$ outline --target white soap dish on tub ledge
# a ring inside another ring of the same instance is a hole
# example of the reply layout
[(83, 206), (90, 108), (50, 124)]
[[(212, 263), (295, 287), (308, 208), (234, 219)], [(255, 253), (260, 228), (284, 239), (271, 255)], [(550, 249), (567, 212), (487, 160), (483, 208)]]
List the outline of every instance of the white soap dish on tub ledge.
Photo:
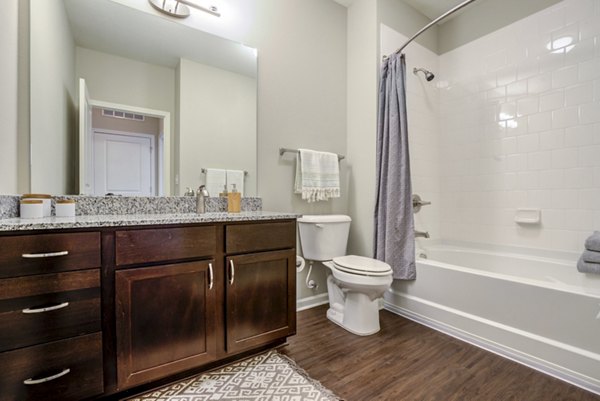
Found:
[(541, 222), (541, 210), (533, 208), (517, 208), (514, 219), (517, 224), (528, 225), (539, 225)]

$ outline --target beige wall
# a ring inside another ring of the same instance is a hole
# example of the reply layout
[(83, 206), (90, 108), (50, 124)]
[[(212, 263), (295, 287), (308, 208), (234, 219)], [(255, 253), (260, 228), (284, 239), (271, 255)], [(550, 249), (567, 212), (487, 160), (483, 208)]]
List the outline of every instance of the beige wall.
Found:
[[(400, 0), (377, 0), (377, 6), (378, 22), (386, 25), (393, 29), (397, 32), (407, 37), (411, 37), (430, 22), (431, 20), (412, 7)], [(414, 41), (434, 52), (438, 53), (438, 35), (439, 31), (438, 26), (433, 26)]]
[(201, 168), (215, 168), (245, 170), (248, 172), (244, 185), (244, 196), (256, 196), (256, 102), (257, 84), (256, 79), (217, 68), (181, 59), (178, 67), (179, 89), (179, 154), (180, 188), (196, 188), (205, 182), (205, 175), (201, 173)]
[(0, 144), (0, 193), (5, 194), (17, 193), (17, 168), (18, 164), (17, 155), (18, 146), (16, 133), (17, 129), (17, 92), (18, 60), (17, 56), (18, 46), (18, 1), (7, 1), (3, 3), (3, 10), (0, 14), (0, 52), (3, 56), (3, 60), (0, 64), (0, 86), (2, 90), (0, 94)]
[(347, 78), (348, 95), (347, 106), (347, 125), (348, 163), (351, 169), (349, 213), (353, 219), (351, 227), (349, 243), (349, 253), (371, 257), (373, 252), (373, 217), (375, 190), (375, 155), (376, 149), (378, 52), (377, 3), (370, 0), (356, 0), (348, 10), (348, 34), (347, 49), (348, 53)]
[[(292, 192), (295, 166), (293, 153), (279, 157), (278, 147), (303, 147), (346, 154), (346, 9), (333, 1), (315, 0), (258, 0), (254, 34), (250, 37), (236, 39), (258, 48), (258, 73), (259, 77), (258, 98), (258, 194), (262, 197), (265, 210), (292, 211), (303, 213), (348, 213), (347, 205), (349, 190), (347, 179), (348, 165), (346, 160), (341, 162), (342, 182), (342, 198), (326, 202), (306, 203)], [(303, 283), (307, 268), (298, 278), (298, 294), (299, 298), (326, 292), (325, 270), (321, 265), (312, 270), (320, 287), (314, 291), (306, 288)]]
[(61, 0), (32, 0), (30, 4), (31, 31), (30, 38), (30, 91), (30, 96), (31, 186), (32, 192), (63, 193), (74, 193), (76, 164), (75, 155), (75, 124), (76, 120), (75, 91), (75, 44), (70, 30), (64, 5)]

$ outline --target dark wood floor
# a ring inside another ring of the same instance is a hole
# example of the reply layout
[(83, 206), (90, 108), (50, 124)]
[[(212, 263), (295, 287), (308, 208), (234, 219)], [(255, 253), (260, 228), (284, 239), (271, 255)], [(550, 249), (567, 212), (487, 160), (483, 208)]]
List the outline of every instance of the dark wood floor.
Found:
[(363, 337), (352, 335), (326, 319), (326, 306), (298, 312), (298, 334), (289, 339), (289, 344), (280, 351), (291, 357), (315, 379), (348, 401), (388, 400), (393, 401), (448, 401), (452, 400), (503, 401), (555, 401), (564, 400), (575, 401), (600, 400), (600, 396), (588, 392), (491, 353), (478, 348), (386, 311), (380, 311), (382, 331), (373, 336)]

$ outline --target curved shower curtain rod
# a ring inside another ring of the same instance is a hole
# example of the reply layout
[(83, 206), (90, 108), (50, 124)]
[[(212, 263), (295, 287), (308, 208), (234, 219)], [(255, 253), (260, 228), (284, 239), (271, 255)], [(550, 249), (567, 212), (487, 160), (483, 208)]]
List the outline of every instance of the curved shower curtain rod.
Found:
[[(392, 54), (396, 54), (400, 53), (405, 48), (414, 40), (419, 36), (426, 31), (431, 27), (452, 14), (473, 2), (477, 0), (466, 0), (446, 12), (432, 21), (416, 33), (409, 39), (399, 48)], [(387, 54), (382, 57), (385, 59), (389, 57)]]

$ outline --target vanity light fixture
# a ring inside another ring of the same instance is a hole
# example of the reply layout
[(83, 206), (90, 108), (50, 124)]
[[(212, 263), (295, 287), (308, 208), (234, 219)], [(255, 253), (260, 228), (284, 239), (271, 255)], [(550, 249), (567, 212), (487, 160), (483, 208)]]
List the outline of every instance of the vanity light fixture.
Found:
[(190, 14), (190, 7), (192, 7), (210, 14), (217, 17), (221, 16), (216, 6), (204, 7), (197, 4), (189, 0), (148, 0), (151, 5), (156, 9), (170, 16), (181, 18), (187, 18)]

